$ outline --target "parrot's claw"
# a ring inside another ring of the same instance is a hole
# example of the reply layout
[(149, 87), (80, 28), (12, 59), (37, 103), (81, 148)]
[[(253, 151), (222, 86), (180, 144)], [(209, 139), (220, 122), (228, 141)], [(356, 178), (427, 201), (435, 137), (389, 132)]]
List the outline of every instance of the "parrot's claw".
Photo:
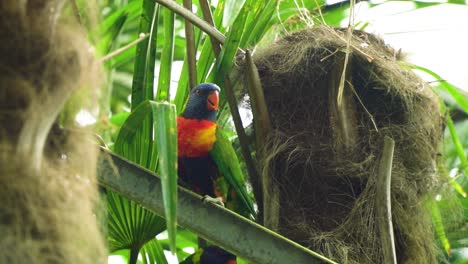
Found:
[(225, 207), (224, 204), (223, 199), (220, 197), (218, 197), (214, 198), (208, 195), (205, 195), (202, 199), (203, 202), (208, 202), (213, 203), (219, 205), (223, 207)]

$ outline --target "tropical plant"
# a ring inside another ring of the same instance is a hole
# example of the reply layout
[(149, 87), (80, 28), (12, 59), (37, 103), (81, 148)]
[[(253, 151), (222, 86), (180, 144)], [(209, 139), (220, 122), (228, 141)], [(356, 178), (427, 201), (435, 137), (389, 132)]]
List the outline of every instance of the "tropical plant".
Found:
[[(87, 28), (106, 69), (108, 84), (101, 100), (101, 110), (96, 128), (109, 148), (116, 153), (162, 176), (165, 193), (166, 219), (157, 216), (117, 193), (107, 190), (109, 244), (112, 254), (118, 254), (131, 263), (138, 263), (138, 253), (142, 256), (142, 263), (168, 263), (164, 250), (174, 251), (180, 260), (188, 256), (196, 246), (196, 235), (187, 230), (175, 228), (175, 208), (176, 184), (174, 166), (165, 166), (161, 159), (175, 163), (175, 133), (175, 115), (183, 109), (191, 87), (201, 82), (215, 82), (223, 86), (218, 123), (230, 134), (246, 174), (254, 174), (252, 153), (248, 147), (249, 141), (245, 132), (246, 122), (242, 123), (240, 111), (234, 95), (235, 79), (230, 78), (235, 56), (242, 55), (246, 48), (252, 49), (272, 41), (284, 33), (320, 24), (338, 26), (349, 17), (354, 1), (329, 4), (322, 0), (284, 1), (253, 0), (229, 1), (184, 0), (183, 5), (193, 10), (193, 14), (181, 8), (181, 1), (163, 0), (104, 0), (99, 3), (101, 20), (98, 28)], [(434, 90), (440, 94), (447, 109), (447, 125), (448, 129), (444, 156), (447, 169), (439, 172), (445, 173), (453, 189), (459, 192), (455, 198), (440, 196), (434, 198), (431, 208), (438, 239), (447, 254), (466, 248), (466, 233), (460, 237), (461, 229), (466, 232), (467, 226), (456, 225), (456, 221), (450, 217), (449, 211), (453, 203), (461, 203), (467, 208), (466, 191), (468, 187), (468, 164), (466, 153), (468, 145), (463, 139), (468, 137), (467, 123), (468, 103), (466, 94), (430, 70), (416, 65), (407, 65), (416, 71), (431, 75), (437, 81), (433, 83)], [(440, 4), (412, 1), (416, 10)], [(359, 23), (354, 26), (364, 30), (369, 23)], [(452, 254), (451, 260), (455, 262), (464, 260)], [(379, 7), (380, 3), (369, 3), (370, 8)], [(448, 1), (454, 4), (464, 4), (464, 1)], [(468, 219), (467, 209), (463, 219)], [(452, 113), (456, 118), (449, 118)]]

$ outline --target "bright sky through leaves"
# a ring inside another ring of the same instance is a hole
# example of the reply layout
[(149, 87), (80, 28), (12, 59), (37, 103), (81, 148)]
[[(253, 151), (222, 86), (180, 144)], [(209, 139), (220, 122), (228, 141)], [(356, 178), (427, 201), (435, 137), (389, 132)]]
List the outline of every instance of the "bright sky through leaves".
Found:
[[(356, 5), (356, 15), (355, 22), (369, 23), (364, 30), (383, 37), (390, 45), (397, 49), (401, 48), (410, 62), (432, 70), (459, 88), (468, 91), (468, 44), (468, 35), (466, 30), (468, 26), (468, 6), (449, 4), (437, 5), (415, 10), (415, 3), (408, 1), (398, 1), (394, 2), (387, 2), (372, 8), (368, 2), (361, 2)], [(347, 26), (348, 21), (343, 21), (341, 26)]]

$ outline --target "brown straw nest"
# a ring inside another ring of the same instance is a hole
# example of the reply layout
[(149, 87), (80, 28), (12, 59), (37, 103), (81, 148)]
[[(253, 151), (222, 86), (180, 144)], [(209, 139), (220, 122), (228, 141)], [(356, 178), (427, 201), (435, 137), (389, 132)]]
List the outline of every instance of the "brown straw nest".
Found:
[[(398, 263), (435, 263), (439, 251), (436, 247), (430, 215), (426, 207), (428, 199), (432, 199), (440, 180), (436, 171), (442, 138), (444, 121), (441, 114), (437, 97), (426, 83), (399, 62), (399, 53), (386, 45), (376, 36), (355, 30), (349, 44), (349, 59), (345, 73), (344, 89), (342, 94), (339, 89), (348, 41), (347, 31), (322, 27), (315, 27), (290, 34), (255, 54), (254, 61), (258, 69), (272, 125), (267, 144), (258, 150), (261, 178), (270, 180), (273, 186), (268, 191), (276, 191), (278, 200), (263, 200), (263, 207), (275, 207), (270, 213), (265, 211), (264, 222), (271, 223), (269, 227), (290, 238), (341, 263), (384, 263), (377, 225), (375, 201), (378, 166), (382, 153), (384, 136), (388, 136), (395, 140), (395, 146), (391, 179), (391, 197), (394, 232)], [(254, 185), (254, 192), (257, 197), (262, 195)]]
[[(95, 62), (89, 51), (85, 33), (61, 15), (64, 1), (30, 0), (23, 1), (13, 0), (1, 0), (0, 5), (0, 122), (0, 185), (2, 189), (0, 193), (0, 263), (105, 263), (107, 256), (104, 243), (95, 213), (97, 197), (95, 174), (96, 150), (80, 128), (75, 128), (73, 132), (63, 133), (56, 121), (65, 103), (78, 88), (89, 86), (96, 71)], [(74, 117), (70, 116), (68, 124), (72, 124)], [(62, 125), (68, 122), (63, 120)]]

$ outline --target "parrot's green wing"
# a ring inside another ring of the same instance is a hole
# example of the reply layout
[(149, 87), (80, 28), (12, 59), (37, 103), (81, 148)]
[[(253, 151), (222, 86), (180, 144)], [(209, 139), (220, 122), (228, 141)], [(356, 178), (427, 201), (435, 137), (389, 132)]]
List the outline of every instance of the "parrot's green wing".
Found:
[[(229, 190), (227, 196), (227, 207), (241, 214), (250, 218), (250, 216), (255, 218), (256, 214), (253, 204), (253, 199), (248, 193), (246, 188), (244, 176), (240, 166), (239, 160), (231, 143), (220, 127), (218, 127), (216, 131), (216, 141), (211, 151), (211, 155), (217, 166), (222, 176), (221, 180), (225, 179), (228, 184), (232, 187), (234, 193)], [(218, 184), (222, 185), (222, 181)]]

